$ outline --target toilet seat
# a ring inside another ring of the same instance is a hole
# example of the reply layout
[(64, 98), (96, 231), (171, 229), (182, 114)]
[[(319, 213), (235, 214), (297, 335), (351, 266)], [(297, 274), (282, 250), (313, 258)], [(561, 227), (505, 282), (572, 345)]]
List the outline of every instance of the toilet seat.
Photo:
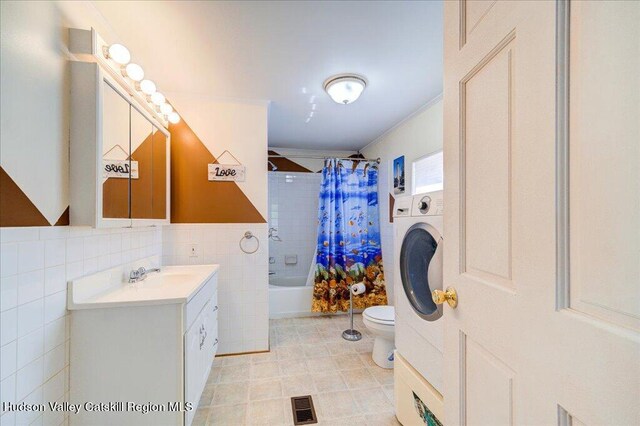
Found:
[(394, 326), (395, 322), (395, 310), (393, 306), (372, 306), (364, 310), (363, 315), (366, 319), (377, 324), (390, 326)]

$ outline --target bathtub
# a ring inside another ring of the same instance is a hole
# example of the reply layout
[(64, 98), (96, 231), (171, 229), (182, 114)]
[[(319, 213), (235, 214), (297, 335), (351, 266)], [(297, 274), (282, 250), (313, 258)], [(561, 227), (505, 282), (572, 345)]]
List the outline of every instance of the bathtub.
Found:
[(311, 307), (313, 290), (313, 286), (306, 286), (307, 276), (285, 277), (280, 277), (272, 274), (269, 278), (269, 317), (273, 319), (295, 317), (309, 316), (314, 315), (311, 311)]

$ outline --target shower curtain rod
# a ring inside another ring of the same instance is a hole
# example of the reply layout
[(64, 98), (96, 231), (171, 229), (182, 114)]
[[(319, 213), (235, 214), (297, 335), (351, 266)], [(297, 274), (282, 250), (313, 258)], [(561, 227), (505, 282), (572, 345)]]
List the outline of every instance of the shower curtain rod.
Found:
[(340, 160), (354, 160), (359, 161), (374, 162), (380, 164), (381, 160), (379, 157), (375, 159), (360, 158), (348, 157), (340, 157), (324, 156), (302, 155), (293, 155), (269, 154), (267, 158), (295, 158), (316, 159), (325, 160), (334, 158)]

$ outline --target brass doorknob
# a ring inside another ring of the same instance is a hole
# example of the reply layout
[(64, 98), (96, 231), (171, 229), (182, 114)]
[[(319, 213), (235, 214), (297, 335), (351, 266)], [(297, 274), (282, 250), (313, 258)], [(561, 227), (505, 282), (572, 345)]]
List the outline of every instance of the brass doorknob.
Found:
[(434, 290), (432, 293), (432, 299), (434, 303), (438, 305), (442, 304), (446, 301), (450, 307), (455, 309), (457, 307), (458, 299), (456, 290), (452, 287), (447, 287), (446, 291), (438, 290)]

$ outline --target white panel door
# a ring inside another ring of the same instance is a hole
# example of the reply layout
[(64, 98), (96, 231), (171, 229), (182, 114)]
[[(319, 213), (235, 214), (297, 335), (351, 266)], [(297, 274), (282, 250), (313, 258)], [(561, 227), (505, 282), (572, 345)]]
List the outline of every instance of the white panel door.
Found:
[(546, 425), (550, 424), (621, 425), (640, 424), (640, 342), (638, 323), (640, 316), (640, 84), (640, 2), (468, 1), (445, 1), (445, 94), (444, 98), (445, 216), (445, 287), (454, 287), (459, 295), (457, 308), (445, 307), (444, 383), (445, 425)]

